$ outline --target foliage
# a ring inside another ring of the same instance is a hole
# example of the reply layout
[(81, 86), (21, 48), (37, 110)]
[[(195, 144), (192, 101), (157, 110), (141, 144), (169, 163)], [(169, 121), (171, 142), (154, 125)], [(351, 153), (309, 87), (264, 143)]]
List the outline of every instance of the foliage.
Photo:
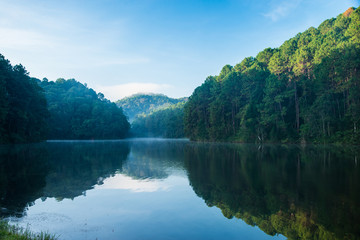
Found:
[(58, 238), (51, 234), (42, 232), (40, 233), (32, 233), (29, 229), (25, 229), (15, 226), (11, 225), (6, 222), (2, 220), (0, 222), (0, 239), (7, 240), (53, 240), (58, 239)]
[(341, 14), (336, 18), (326, 20), (317, 28), (312, 27), (285, 42), (278, 48), (274, 49), (268, 48), (261, 52), (255, 57), (246, 58), (234, 67), (226, 65), (218, 76), (209, 76), (204, 83), (194, 91), (184, 109), (184, 121), (185, 135), (194, 140), (257, 142), (336, 142), (354, 144), (360, 144), (360, 133), (359, 129), (360, 113), (360, 8), (356, 9), (351, 8), (346, 14)]
[(115, 103), (124, 110), (124, 112), (128, 117), (131, 123), (137, 115), (146, 115), (158, 110), (164, 109), (170, 106), (181, 102), (186, 101), (186, 98), (174, 99), (161, 94), (136, 94), (129, 97), (123, 98)]
[(117, 107), (115, 103), (111, 103), (109, 100), (105, 99), (103, 93), (98, 93), (73, 79), (66, 80), (61, 78), (53, 82), (46, 79), (38, 83), (45, 91), (46, 97), (50, 114), (48, 139), (110, 139), (123, 138), (127, 135), (130, 125), (123, 113), (122, 109)]
[(131, 129), (133, 136), (140, 137), (153, 137), (176, 138), (180, 138), (184, 137), (184, 128), (183, 119), (184, 115), (183, 110), (185, 102), (180, 102), (180, 103), (172, 105), (166, 108), (155, 111), (147, 115), (143, 114), (137, 116), (134, 120), (132, 124), (132, 129)]
[(46, 138), (46, 124), (48, 113), (46, 102), (42, 89), (37, 85), (36, 81), (30, 78), (25, 68), (21, 65), (11, 66), (10, 62), (0, 54), (0, 143), (8, 143), (31, 142), (40, 141)]

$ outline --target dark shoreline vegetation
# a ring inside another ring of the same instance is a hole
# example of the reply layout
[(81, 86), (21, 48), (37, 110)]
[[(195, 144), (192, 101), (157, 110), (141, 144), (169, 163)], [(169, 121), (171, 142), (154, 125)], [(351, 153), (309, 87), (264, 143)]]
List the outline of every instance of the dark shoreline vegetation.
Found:
[(58, 239), (58, 238), (51, 234), (42, 232), (40, 233), (34, 233), (29, 230), (30, 229), (25, 229), (15, 226), (11, 225), (7, 222), (4, 220), (0, 220), (0, 239), (7, 240), (54, 240)]
[(73, 79), (66, 80), (61, 78), (54, 82), (32, 78), (22, 65), (11, 66), (10, 62), (0, 54), (0, 143), (14, 143), (37, 142), (47, 139), (116, 139), (128, 137), (145, 137), (188, 138), (195, 141), (267, 143), (311, 143), (318, 144), (331, 143), (360, 145), (360, 9), (351, 8), (336, 18), (326, 20), (317, 28), (312, 27), (285, 42), (278, 48), (267, 48), (254, 57), (245, 58), (242, 62), (234, 66), (225, 65), (218, 76), (209, 76), (204, 83), (194, 90), (190, 98), (172, 99), (162, 95), (135, 96), (118, 101), (117, 105), (106, 99), (102, 93), (98, 93)]

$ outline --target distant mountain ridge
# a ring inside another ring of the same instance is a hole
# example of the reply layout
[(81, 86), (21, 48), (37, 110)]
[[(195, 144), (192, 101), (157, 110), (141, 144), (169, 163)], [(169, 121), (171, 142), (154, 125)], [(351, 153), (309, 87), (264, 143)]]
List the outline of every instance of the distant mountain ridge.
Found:
[(126, 97), (116, 102), (117, 106), (122, 108), (124, 112), (128, 117), (130, 122), (132, 122), (136, 116), (141, 115), (146, 115), (152, 112), (170, 107), (170, 106), (187, 100), (187, 98), (178, 98), (180, 99), (171, 98), (163, 94), (143, 93), (138, 93), (140, 94), (135, 94), (129, 97)]

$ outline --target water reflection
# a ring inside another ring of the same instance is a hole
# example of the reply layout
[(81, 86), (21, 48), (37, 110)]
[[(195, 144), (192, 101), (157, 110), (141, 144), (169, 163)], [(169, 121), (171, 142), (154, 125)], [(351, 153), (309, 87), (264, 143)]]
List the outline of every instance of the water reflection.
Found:
[(316, 147), (278, 146), (232, 145), (205, 144), (195, 144), (186, 150), (185, 163), (191, 185), (198, 196), (204, 199), (207, 205), (219, 207), (226, 218), (237, 217), (252, 225), (257, 225), (262, 230), (270, 235), (281, 233), (290, 239), (358, 239), (360, 235), (360, 170), (356, 162), (360, 151), (356, 148)]
[(129, 190), (133, 192), (149, 192), (164, 191), (169, 189), (171, 187), (167, 184), (163, 182), (165, 181), (160, 181), (152, 179), (136, 179), (119, 173), (114, 176), (108, 178), (104, 180), (102, 184), (95, 187), (97, 189), (118, 189)]
[(49, 171), (49, 166), (46, 160), (46, 152), (43, 146), (39, 145), (22, 145), (4, 146), (0, 146), (0, 203), (1, 211), (0, 216), (10, 216), (8, 215), (22, 216), (24, 209), (34, 201), (42, 196), (42, 190), (46, 184), (46, 177)]
[[(101, 239), (115, 239), (121, 235), (129, 239), (156, 237), (163, 233), (178, 239), (197, 238), (219, 239), (225, 232), (229, 238), (243, 237), (256, 239), (284, 235), (290, 239), (360, 239), (360, 171), (357, 161), (360, 155), (359, 148), (315, 146), (304, 147), (298, 146), (264, 146), (237, 144), (211, 144), (166, 140), (143, 140), (84, 142), (56, 142), (26, 145), (0, 146), (0, 207), (2, 217), (13, 215), (20, 217), (20, 221), (33, 224), (39, 223), (38, 229), (59, 232), (66, 238), (66, 233), (71, 240), (75, 235), (80, 239), (84, 237), (83, 229), (94, 231), (92, 237), (97, 236)], [(262, 230), (261, 234), (244, 232), (243, 221), (230, 221), (225, 218), (241, 219), (249, 225), (258, 227)], [(117, 229), (119, 233), (115, 236), (113, 229)], [(220, 213), (215, 215), (214, 210)]]
[(50, 170), (46, 178), (46, 186), (44, 189), (44, 197), (54, 197), (60, 200), (66, 198), (72, 199), (85, 193), (86, 190), (92, 189), (95, 184), (101, 184), (104, 179), (114, 175), (117, 171), (121, 171), (124, 163), (129, 155), (130, 149), (128, 142), (114, 142), (109, 141), (105, 142), (65, 142), (51, 143), (47, 144), (48, 157), (47, 160), (50, 166)]
[(72, 199), (85, 193), (86, 190), (92, 189), (95, 184), (100, 184), (103, 179), (114, 175), (116, 171), (120, 171), (125, 160), (130, 152), (129, 143), (125, 142), (58, 142), (56, 143), (49, 143), (22, 145), (6, 146), (1, 146), (0, 151), (0, 203), (2, 211), (1, 216), (6, 216), (11, 215), (22, 216), (27, 207), (32, 205), (36, 199), (41, 198), (44, 200), (48, 197), (54, 197), (59, 201), (65, 198)]
[(123, 166), (122, 173), (135, 179), (163, 179), (167, 178), (172, 170), (179, 170), (183, 169), (183, 160), (184, 150), (189, 141), (185, 140), (177, 140), (155, 139), (134, 139), (130, 141), (131, 147), (131, 153), (125, 165)]

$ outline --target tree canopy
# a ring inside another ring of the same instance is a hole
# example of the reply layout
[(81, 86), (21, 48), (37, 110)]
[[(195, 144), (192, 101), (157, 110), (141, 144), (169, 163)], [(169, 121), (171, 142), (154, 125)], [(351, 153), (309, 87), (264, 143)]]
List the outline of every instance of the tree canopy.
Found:
[(360, 9), (351, 8), (346, 13), (325, 21), (317, 28), (312, 27), (305, 31), (286, 41), (278, 48), (267, 48), (254, 57), (245, 58), (242, 62), (234, 66), (225, 65), (218, 76), (210, 76), (200, 87), (196, 88), (185, 107), (184, 114), (185, 135), (194, 140), (256, 142), (337, 142), (355, 144), (360, 144), (359, 120), (360, 114)]
[(146, 115), (146, 114), (139, 115), (133, 120), (132, 125), (131, 132), (133, 136), (140, 137), (153, 137), (176, 138), (184, 138), (184, 124), (183, 120), (184, 116), (184, 108), (185, 102), (180, 102), (172, 105), (166, 108), (158, 110)]
[(162, 94), (147, 94), (135, 94), (129, 97), (123, 98), (115, 103), (124, 110), (124, 114), (128, 116), (130, 123), (134, 120), (136, 116), (141, 115), (146, 115), (158, 110), (166, 108), (174, 104), (185, 101), (187, 98), (174, 99)]
[(61, 78), (53, 82), (46, 79), (40, 82), (40, 86), (45, 90), (46, 97), (50, 114), (48, 139), (108, 139), (123, 138), (127, 135), (130, 125), (121, 108), (119, 108), (113, 103), (106, 99), (102, 93), (98, 93), (77, 81), (73, 79), (66, 80)]
[(29, 75), (24, 66), (20, 65), (12, 66), (8, 60), (4, 56), (0, 54), (0, 143), (15, 143), (39, 141), (46, 138), (46, 126), (48, 114), (46, 100), (42, 89), (40, 88), (35, 80), (30, 78)]

